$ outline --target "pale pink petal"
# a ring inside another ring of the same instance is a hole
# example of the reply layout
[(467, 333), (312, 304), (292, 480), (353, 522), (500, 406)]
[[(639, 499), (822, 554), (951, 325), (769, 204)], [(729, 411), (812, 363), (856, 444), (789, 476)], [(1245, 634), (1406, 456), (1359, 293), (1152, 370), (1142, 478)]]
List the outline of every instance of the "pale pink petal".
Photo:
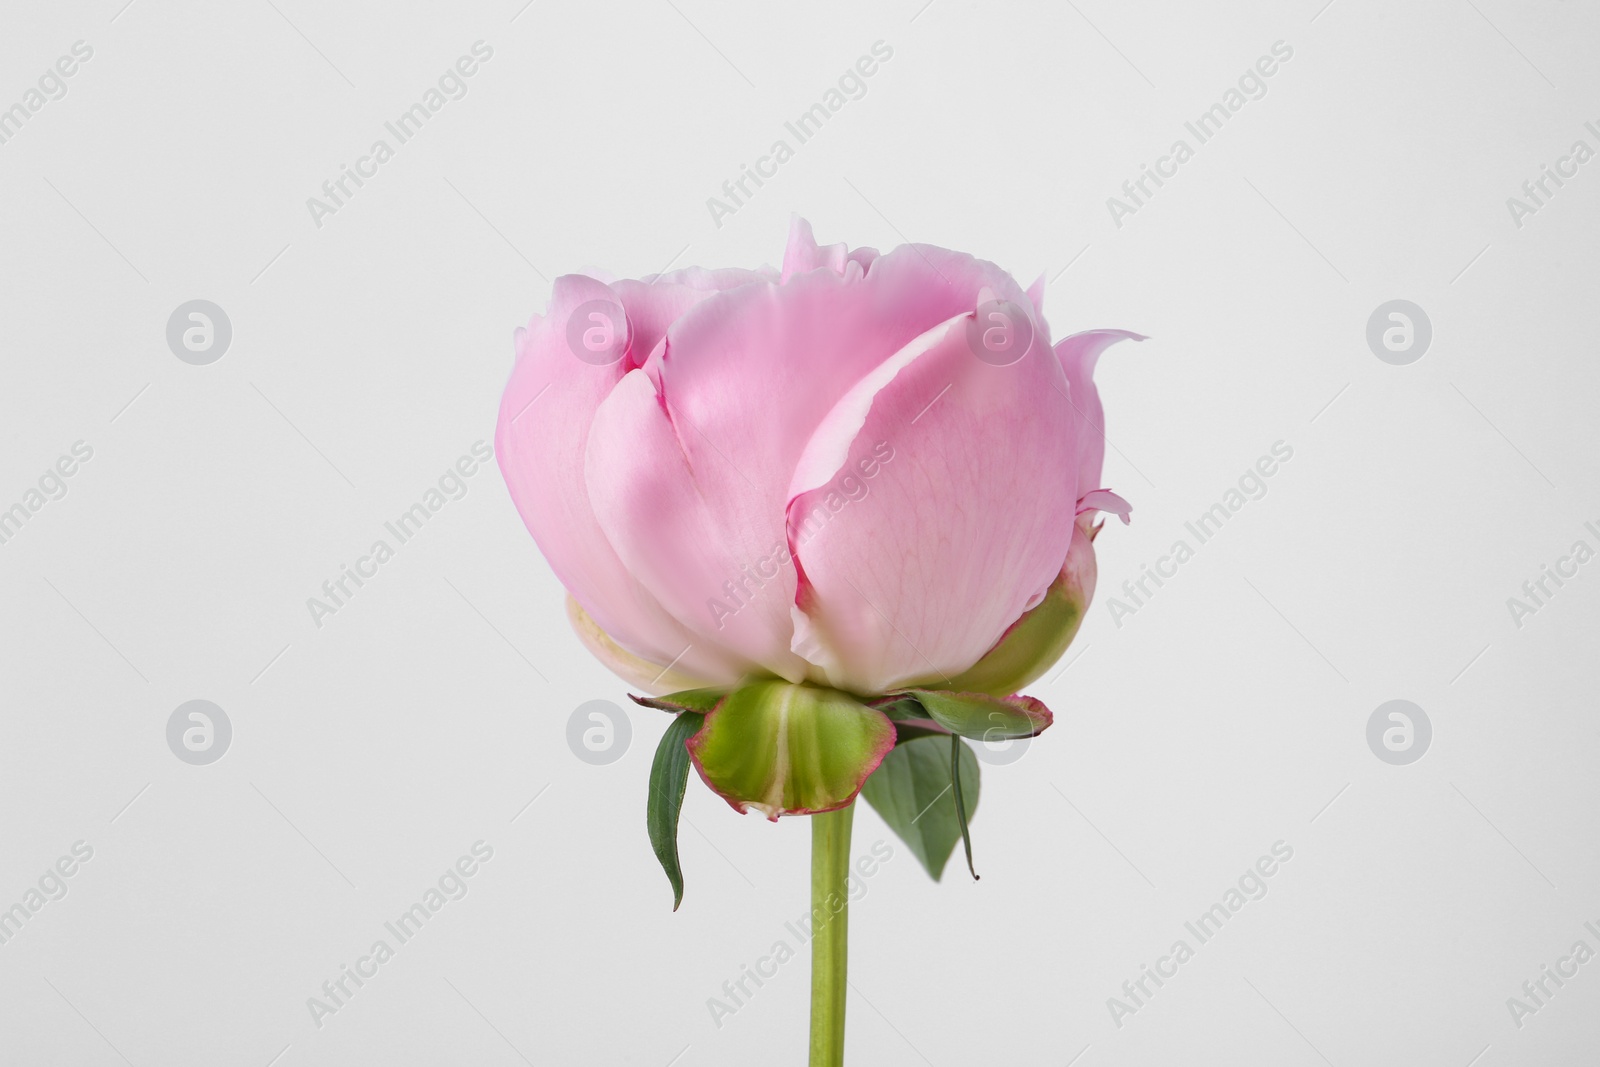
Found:
[(640, 281), (647, 284), (680, 284), (710, 292), (728, 289), (758, 281), (778, 282), (781, 274), (769, 265), (757, 269), (739, 268), (705, 268), (692, 266), (657, 275), (646, 275)]
[(632, 348), (629, 369), (641, 365), (649, 354), (664, 337), (670, 325), (697, 303), (707, 298), (715, 291), (665, 282), (649, 283), (631, 280), (613, 283), (612, 288), (625, 310), (630, 326)]
[(1041, 315), (1043, 314), (1043, 302), (1046, 284), (1046, 274), (1042, 271), (1037, 279), (1027, 288), (1026, 293), (1035, 310)]
[(653, 696), (729, 683), (730, 678), (702, 678), (687, 673), (683, 668), (684, 655), (675, 663), (656, 663), (645, 660), (623, 648), (589, 616), (569, 593), (567, 600), (568, 618), (575, 632), (588, 651), (606, 667), (632, 687)]
[(862, 267), (864, 273), (880, 256), (879, 251), (875, 248), (868, 246), (861, 246), (850, 251), (848, 259)]
[(711, 270), (692, 267), (640, 280), (622, 280), (611, 284), (627, 314), (633, 339), (634, 365), (640, 365), (666, 334), (667, 328), (692, 306), (714, 293), (747, 284), (777, 280), (776, 271), (761, 272), (735, 268)]
[(782, 280), (786, 282), (796, 273), (802, 273), (826, 267), (838, 274), (843, 274), (849, 251), (847, 245), (842, 243), (824, 247), (818, 246), (809, 222), (795, 215), (791, 221), (790, 234), (783, 261)]
[[(519, 355), (502, 399), (495, 439), (495, 454), (514, 503), (556, 576), (593, 619), (622, 647), (647, 660), (667, 664), (692, 644), (689, 635), (626, 570), (596, 523), (583, 481), (582, 456), (594, 410), (628, 369), (628, 357), (602, 366), (576, 358), (568, 346), (567, 327), (572, 312), (590, 301), (617, 303), (617, 295), (601, 282), (571, 274), (555, 281), (548, 314), (534, 320), (518, 339)], [(712, 681), (737, 677), (712, 644), (686, 653), (678, 664), (687, 673)], [(617, 324), (620, 344), (627, 344), (627, 321)]]
[(852, 263), (861, 269), (853, 276), (863, 275), (880, 256), (878, 249), (867, 246), (850, 249), (843, 243), (820, 247), (816, 242), (809, 222), (795, 215), (791, 221), (790, 233), (780, 280), (785, 281), (794, 274), (827, 267), (835, 273), (844, 274), (849, 272)]
[(1143, 335), (1124, 330), (1104, 329), (1073, 334), (1061, 340), (1055, 347), (1070, 387), (1070, 397), (1078, 416), (1079, 458), (1077, 481), (1081, 493), (1100, 486), (1106, 442), (1103, 409), (1092, 377), (1100, 355), (1112, 344), (1127, 339), (1138, 341), (1146, 339)]
[(1061, 366), (1043, 342), (1009, 366), (995, 366), (974, 356), (969, 328), (976, 318), (969, 310), (917, 338), (840, 400), (809, 442), (797, 469), (788, 515), (790, 544), (801, 570), (794, 648), (820, 667), (832, 685), (867, 693), (953, 676), (975, 663), (1057, 576), (1069, 551), (1076, 494), (1071, 480), (1077, 431)]
[[(680, 435), (694, 430), (674, 424), (650, 375), (636, 370), (626, 375), (596, 411), (583, 465), (586, 482), (600, 524), (627, 567), (700, 642), (731, 650), (751, 669), (760, 669), (797, 682), (806, 676), (806, 665), (789, 650), (793, 573), (782, 537), (763, 535), (758, 521), (725, 522), (720, 507), (736, 509), (742, 501), (725, 501), (707, 490), (718, 481), (693, 468), (681, 447)], [(729, 459), (723, 459), (736, 479), (739, 475)]]
[(1077, 503), (1076, 513), (1080, 515), (1102, 511), (1117, 515), (1124, 525), (1130, 524), (1131, 506), (1124, 498), (1107, 489), (1096, 489), (1084, 494)]

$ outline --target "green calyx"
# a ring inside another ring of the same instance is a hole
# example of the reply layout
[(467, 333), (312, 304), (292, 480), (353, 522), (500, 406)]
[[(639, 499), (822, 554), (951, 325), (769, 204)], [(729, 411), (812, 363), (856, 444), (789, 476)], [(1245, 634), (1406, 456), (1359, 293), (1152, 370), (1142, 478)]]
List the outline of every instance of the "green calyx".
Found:
[(646, 820), (652, 845), (673, 889), (675, 910), (684, 894), (677, 844), (677, 828), (691, 763), (709, 787), (742, 814), (755, 809), (774, 821), (781, 816), (837, 811), (863, 795), (937, 881), (959, 840), (972, 864), (968, 820), (977, 808), (980, 768), (966, 739), (995, 742), (1035, 736), (1052, 724), (1052, 713), (1034, 698), (921, 687), (899, 690), (874, 700), (819, 686), (756, 678), (732, 689), (701, 689), (633, 700), (676, 716), (663, 735), (652, 765)]
[(686, 743), (690, 754), (704, 781), (739, 811), (759, 810), (773, 820), (784, 814), (810, 814), (837, 809), (853, 801), (864, 782), (895, 743), (895, 731), (885, 714), (838, 690), (774, 680), (754, 681), (730, 692), (706, 716), (702, 728)]

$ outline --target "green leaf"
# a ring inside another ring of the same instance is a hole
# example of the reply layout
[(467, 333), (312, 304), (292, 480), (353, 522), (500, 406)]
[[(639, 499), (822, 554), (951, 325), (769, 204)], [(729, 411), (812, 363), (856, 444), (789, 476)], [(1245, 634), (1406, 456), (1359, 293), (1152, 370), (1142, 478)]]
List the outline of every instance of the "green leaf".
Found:
[(913, 695), (933, 720), (954, 734), (983, 741), (998, 741), (1036, 736), (1053, 723), (1053, 716), (1041, 701), (1028, 696), (997, 697), (981, 693), (958, 693), (912, 688), (898, 695)]
[(813, 814), (843, 807), (854, 799), (866, 779), (895, 744), (894, 728), (884, 714), (837, 690), (777, 681), (758, 681), (733, 691), (706, 716), (703, 727), (688, 743), (689, 752), (706, 783), (741, 813), (756, 808), (775, 821), (782, 814)]
[(962, 791), (968, 814), (975, 813), (979, 795), (979, 763), (968, 745), (956, 738), (936, 737), (912, 739), (895, 747), (867, 781), (861, 793), (922, 864), (934, 880), (938, 880), (962, 833), (952, 788), (950, 744), (958, 746)]
[(672, 886), (674, 894), (674, 912), (678, 909), (683, 897), (683, 882), (677, 846), (677, 830), (690, 762), (686, 741), (702, 727), (703, 715), (686, 711), (677, 717), (662, 736), (653, 760), (649, 782), (647, 809), (647, 824), (652, 847)]
[(687, 711), (705, 714), (713, 710), (717, 704), (727, 693), (726, 688), (703, 688), (676, 692), (659, 697), (629, 695), (632, 700), (639, 705), (673, 713)]

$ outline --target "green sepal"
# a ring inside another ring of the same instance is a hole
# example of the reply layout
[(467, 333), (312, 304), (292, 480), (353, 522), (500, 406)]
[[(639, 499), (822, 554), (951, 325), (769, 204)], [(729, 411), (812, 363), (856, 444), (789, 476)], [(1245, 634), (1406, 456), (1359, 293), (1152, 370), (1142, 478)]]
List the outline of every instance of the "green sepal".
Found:
[(886, 698), (873, 702), (873, 706), (884, 713), (895, 726), (897, 745), (922, 737), (935, 736), (943, 737), (949, 734), (948, 730), (933, 720), (919, 702), (912, 696)]
[(629, 695), (632, 700), (639, 705), (669, 712), (675, 714), (683, 712), (709, 713), (728, 692), (726, 688), (714, 687), (687, 690), (665, 695), (660, 697)]
[(966, 812), (970, 816), (977, 808), (980, 784), (979, 764), (970, 747), (958, 738), (941, 735), (914, 739), (897, 745), (867, 781), (861, 794), (903, 841), (934, 880), (938, 881), (963, 831), (953, 793), (949, 744), (959, 745), (960, 777)]
[(1053, 723), (1052, 713), (1036, 698), (1025, 696), (998, 697), (982, 693), (963, 693), (911, 688), (893, 696), (914, 698), (934, 722), (952, 733), (977, 740), (991, 742), (1036, 736)]
[(733, 690), (705, 718), (702, 728), (687, 742), (688, 751), (704, 781), (740, 813), (756, 808), (773, 820), (784, 814), (811, 814), (834, 810), (849, 804), (895, 743), (895, 731), (885, 714), (838, 690), (764, 679)]
[(647, 825), (652, 847), (668, 878), (674, 893), (674, 912), (682, 904), (683, 882), (677, 844), (677, 831), (682, 802), (685, 794), (690, 759), (686, 744), (689, 738), (701, 728), (704, 716), (694, 712), (686, 712), (675, 718), (663, 735), (654, 756), (649, 781), (647, 807)]
[(964, 801), (963, 777), (960, 771), (960, 756), (966, 747), (957, 735), (951, 735), (951, 750), (950, 775), (956, 813), (968, 867), (974, 881), (979, 880), (973, 861), (972, 848), (968, 822), (968, 816)]

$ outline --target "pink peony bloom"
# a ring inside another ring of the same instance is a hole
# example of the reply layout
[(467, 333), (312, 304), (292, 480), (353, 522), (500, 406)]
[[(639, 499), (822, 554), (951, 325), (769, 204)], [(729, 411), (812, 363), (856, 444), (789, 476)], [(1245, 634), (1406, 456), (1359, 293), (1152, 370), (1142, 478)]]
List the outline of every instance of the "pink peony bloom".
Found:
[(937, 247), (907, 244), (888, 253), (816, 244), (805, 221), (795, 221), (781, 270), (690, 270), (609, 284), (577, 274), (556, 279), (548, 311), (517, 334), (517, 361), (501, 403), (495, 448), (512, 499), (570, 598), (570, 615), (587, 647), (625, 680), (652, 693), (734, 685), (756, 676), (871, 696), (913, 687), (1008, 695), (1041, 674), (1064, 650), (1094, 592), (1093, 522), (1097, 510), (1127, 516), (1128, 505), (1100, 483), (1105, 440), (1093, 366), (1106, 346), (1139, 335), (1113, 329), (1075, 334), (1053, 345), (1040, 309), (1043, 280), (1027, 291), (991, 263)]

